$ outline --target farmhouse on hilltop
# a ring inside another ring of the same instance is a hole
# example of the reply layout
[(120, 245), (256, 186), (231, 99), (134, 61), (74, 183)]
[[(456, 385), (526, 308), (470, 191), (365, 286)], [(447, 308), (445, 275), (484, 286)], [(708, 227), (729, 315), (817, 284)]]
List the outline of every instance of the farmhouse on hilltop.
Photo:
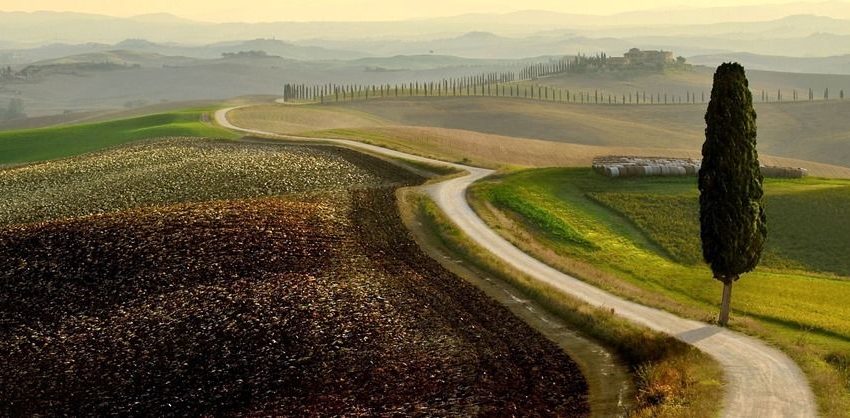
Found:
[(675, 59), (672, 51), (646, 50), (643, 51), (637, 48), (632, 48), (621, 57), (608, 57), (606, 61), (607, 65), (614, 68), (633, 68), (637, 67), (660, 68), (676, 63)]

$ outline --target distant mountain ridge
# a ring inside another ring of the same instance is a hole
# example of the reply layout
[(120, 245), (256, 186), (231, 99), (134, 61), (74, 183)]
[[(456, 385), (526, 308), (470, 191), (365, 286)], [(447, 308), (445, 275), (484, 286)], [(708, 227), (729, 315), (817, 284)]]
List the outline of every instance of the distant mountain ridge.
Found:
[(160, 54), (166, 56), (180, 56), (203, 59), (219, 58), (226, 53), (235, 53), (243, 51), (263, 51), (269, 54), (290, 59), (302, 60), (355, 59), (369, 56), (369, 54), (352, 51), (336, 50), (313, 46), (303, 46), (272, 39), (259, 39), (223, 42), (198, 46), (169, 43), (158, 43), (143, 39), (126, 39), (114, 44), (98, 43), (70, 44), (57, 43), (34, 48), (15, 50), (0, 50), (0, 63), (15, 64), (26, 64), (74, 55), (100, 53), (111, 51), (122, 50)]
[[(640, 11), (605, 16), (532, 10), (498, 14), (485, 13), (426, 19), (373, 22), (312, 22), (214, 23), (191, 20), (164, 13), (157, 13), (124, 18), (81, 13), (61, 12), (0, 12), (0, 38), (6, 42), (35, 46), (55, 42), (74, 43), (93, 42), (114, 43), (124, 39), (140, 38), (158, 42), (179, 42), (197, 44), (206, 44), (233, 39), (276, 38), (295, 41), (320, 37), (325, 39), (380, 38), (393, 37), (397, 39), (418, 40), (455, 36), (470, 32), (491, 32), (501, 36), (528, 36), (538, 32), (554, 30), (576, 30), (587, 36), (595, 36), (594, 31), (632, 31), (632, 35), (661, 35), (666, 27), (700, 26), (707, 28), (713, 25), (748, 25), (756, 27), (764, 22), (778, 21), (792, 29), (812, 23), (785, 19), (790, 16), (805, 15), (830, 16), (835, 23), (822, 28), (821, 32), (847, 33), (850, 19), (850, 2), (837, 1), (742, 6)], [(647, 33), (641, 30), (655, 26)], [(692, 35), (706, 34), (698, 32), (688, 32)]]
[[(850, 2), (829, 1), (817, 3), (791, 3), (783, 5), (750, 6), (632, 12), (609, 16), (599, 16), (531, 10), (500, 14), (471, 14), (449, 17), (387, 22), (302, 22), (218, 23), (200, 22), (160, 13), (123, 18), (77, 13), (40, 12), (0, 12), (0, 65), (21, 64), (73, 54), (124, 49), (200, 58), (213, 58), (242, 50), (263, 50), (270, 54), (297, 60), (344, 60), (375, 56), (434, 54), (480, 59), (510, 59), (547, 55), (570, 55), (578, 53), (619, 55), (631, 47), (672, 50), (678, 55), (689, 56), (742, 53), (765, 55), (826, 57), (850, 54)], [(748, 16), (760, 16), (766, 20), (744, 20)], [(722, 22), (710, 22), (720, 18), (728, 18)]]

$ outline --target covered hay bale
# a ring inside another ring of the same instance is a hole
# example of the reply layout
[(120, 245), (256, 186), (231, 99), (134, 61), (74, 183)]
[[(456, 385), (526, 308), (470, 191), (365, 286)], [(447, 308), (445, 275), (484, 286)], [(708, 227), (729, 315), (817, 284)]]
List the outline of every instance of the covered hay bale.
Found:
[(800, 178), (805, 177), (808, 173), (806, 169), (800, 168), (785, 167), (769, 166), (764, 166), (760, 168), (761, 172), (764, 177), (779, 178)]
[(593, 170), (602, 175), (610, 177), (632, 177), (655, 176), (695, 176), (698, 172), (702, 161), (693, 159), (648, 157), (610, 156), (598, 157), (593, 161), (592, 166)]

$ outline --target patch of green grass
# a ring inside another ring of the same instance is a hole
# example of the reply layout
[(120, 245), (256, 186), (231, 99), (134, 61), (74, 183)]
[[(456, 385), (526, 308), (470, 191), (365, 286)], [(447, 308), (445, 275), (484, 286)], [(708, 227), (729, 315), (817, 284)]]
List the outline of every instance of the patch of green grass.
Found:
[(536, 196), (517, 189), (498, 188), (492, 190), (489, 197), (490, 201), (498, 207), (514, 212), (526, 220), (531, 227), (538, 229), (540, 233), (544, 234), (553, 239), (567, 242), (588, 249), (594, 249), (594, 244), (579, 234), (554, 211), (547, 210), (544, 203), (539, 200)]
[[(836, 181), (823, 182), (818, 180), (775, 181), (767, 179), (765, 204), (769, 225), (769, 237), (761, 266), (770, 268), (802, 270), (850, 276), (850, 257), (846, 256), (850, 248), (850, 217), (845, 216), (850, 206), (850, 182)], [(648, 237), (666, 250), (676, 260), (690, 265), (702, 262), (699, 235), (699, 217), (698, 194), (694, 186), (680, 192), (676, 186), (661, 184), (655, 193), (620, 190), (608, 192), (590, 192), (588, 196), (620, 213), (635, 223)], [(682, 181), (690, 186), (692, 181)]]
[[(694, 179), (676, 178), (612, 179), (600, 176), (587, 169), (542, 169), (516, 172), (477, 184), (472, 191), (473, 201), (489, 199), (502, 193), (534, 197), (524, 202), (558, 218), (595, 247), (576, 245), (574, 240), (539, 233), (547, 224), (490, 199), (489, 204), (520, 222), (514, 225), (497, 225), (518, 246), (540, 256), (546, 248), (550, 264), (558, 266), (558, 257), (578, 260), (607, 273), (612, 279), (603, 281), (581, 272), (570, 272), (587, 280), (635, 300), (703, 320), (715, 318), (720, 297), (720, 283), (713, 279), (710, 271), (701, 261), (696, 184)], [(836, 353), (846, 356), (850, 349), (850, 277), (843, 277), (850, 269), (850, 221), (840, 214), (850, 213), (850, 181), (821, 179), (771, 180), (765, 184), (769, 234), (769, 242), (762, 266), (736, 283), (733, 300), (733, 327), (777, 344), (791, 354), (806, 371), (819, 398), (825, 416), (844, 416), (850, 404), (845, 372), (839, 371), (827, 357)], [(532, 235), (540, 245), (529, 244), (511, 231), (517, 225)], [(642, 292), (624, 292), (625, 285), (637, 288)], [(498, 222), (497, 218), (489, 217), (488, 222)]]
[(696, 264), (702, 260), (699, 238), (699, 224), (693, 220), (691, 215), (698, 214), (698, 203), (693, 196), (661, 196), (649, 193), (588, 193), (589, 197), (622, 213), (641, 228), (653, 241), (659, 245), (675, 260), (688, 264)]
[(236, 138), (236, 134), (201, 121), (202, 115), (213, 109), (190, 109), (182, 111), (171, 112), (90, 124), (0, 132), (0, 165), (27, 163), (69, 157), (118, 145), (141, 139), (170, 136), (195, 137)]

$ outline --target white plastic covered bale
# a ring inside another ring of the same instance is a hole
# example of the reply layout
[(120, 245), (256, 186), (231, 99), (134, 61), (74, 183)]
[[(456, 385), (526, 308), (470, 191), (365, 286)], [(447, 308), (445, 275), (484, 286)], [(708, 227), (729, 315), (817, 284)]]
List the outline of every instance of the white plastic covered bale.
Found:
[(603, 175), (611, 177), (635, 177), (658, 176), (693, 176), (697, 175), (701, 162), (700, 160), (681, 158), (667, 158), (623, 156), (608, 156), (595, 158), (592, 166), (594, 170)]
[(807, 170), (800, 168), (784, 167), (768, 166), (764, 166), (760, 168), (761, 172), (764, 177), (783, 178), (802, 178), (808, 174)]

